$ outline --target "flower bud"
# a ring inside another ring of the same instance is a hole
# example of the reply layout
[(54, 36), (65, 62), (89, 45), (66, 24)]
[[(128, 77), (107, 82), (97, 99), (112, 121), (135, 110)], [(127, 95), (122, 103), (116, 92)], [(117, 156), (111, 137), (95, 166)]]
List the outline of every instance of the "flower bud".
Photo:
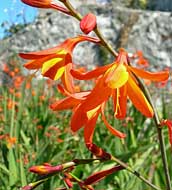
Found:
[(32, 190), (34, 187), (32, 185), (29, 185), (22, 187), (21, 190)]
[(87, 34), (94, 30), (97, 24), (96, 21), (96, 16), (94, 14), (90, 13), (88, 13), (88, 14), (84, 16), (82, 20), (80, 22), (80, 28), (82, 31), (83, 32), (86, 34)]
[(90, 152), (91, 152), (97, 157), (102, 159), (107, 160), (111, 159), (111, 155), (103, 150), (103, 149), (92, 143), (86, 143), (86, 146)]
[(22, 2), (30, 6), (38, 8), (50, 8), (55, 9), (69, 15), (71, 15), (70, 11), (64, 7), (59, 5), (54, 2), (52, 1), (54, 0), (21, 0)]
[(63, 167), (62, 165), (52, 166), (45, 165), (42, 165), (38, 166), (33, 166), (28, 170), (31, 172), (35, 173), (39, 175), (45, 175), (55, 173), (61, 171), (62, 171)]
[(21, 0), (22, 2), (30, 6), (40, 8), (51, 8), (51, 0)]
[(93, 174), (86, 179), (84, 180), (82, 184), (87, 185), (95, 184), (96, 183), (104, 178), (109, 175), (120, 170), (124, 169), (122, 166), (118, 165), (115, 166), (109, 169), (97, 172)]
[(32, 166), (33, 167), (29, 168), (29, 171), (35, 173), (39, 175), (47, 175), (57, 173), (63, 170), (64, 169), (70, 168), (76, 165), (75, 164), (74, 162), (68, 162), (66, 163), (54, 166), (49, 165), (51, 164), (45, 163), (44, 165)]

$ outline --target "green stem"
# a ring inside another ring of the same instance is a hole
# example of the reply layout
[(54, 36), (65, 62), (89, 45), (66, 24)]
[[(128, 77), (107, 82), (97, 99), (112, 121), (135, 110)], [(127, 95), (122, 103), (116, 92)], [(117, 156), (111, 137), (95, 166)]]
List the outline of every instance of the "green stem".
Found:
[(154, 116), (153, 118), (157, 129), (159, 142), (160, 146), (162, 160), (165, 174), (167, 190), (172, 190), (170, 177), (168, 166), (167, 157), (165, 149), (165, 145), (163, 135), (161, 124), (158, 113), (155, 106), (154, 105), (150, 94), (147, 88), (141, 80), (136, 76), (135, 76), (137, 79), (139, 83), (141, 88), (145, 93), (145, 95), (152, 107), (154, 112)]
[(94, 31), (101, 41), (103, 46), (115, 57), (119, 56), (118, 55), (118, 54), (111, 46), (105, 39), (101, 33), (98, 27), (97, 26), (94, 30)]
[(116, 157), (112, 157), (111, 159), (122, 166), (128, 171), (133, 174), (140, 179), (149, 186), (156, 190), (161, 190), (161, 189), (157, 187), (149, 181), (143, 177), (140, 173), (134, 170), (129, 166), (128, 165), (117, 158)]

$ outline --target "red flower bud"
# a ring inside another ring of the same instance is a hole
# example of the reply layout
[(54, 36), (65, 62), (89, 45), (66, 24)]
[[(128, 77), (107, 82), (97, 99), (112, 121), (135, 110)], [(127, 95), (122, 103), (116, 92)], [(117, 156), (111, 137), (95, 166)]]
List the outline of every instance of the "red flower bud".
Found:
[(29, 185), (22, 187), (21, 190), (32, 190), (34, 187), (30, 185)]
[(62, 165), (52, 166), (45, 165), (42, 165), (38, 166), (32, 166), (29, 170), (30, 172), (37, 173), (39, 175), (45, 175), (55, 173), (61, 171), (62, 171), (63, 167)]
[(86, 15), (85, 15), (81, 21), (80, 22), (80, 28), (82, 31), (83, 32), (86, 34), (87, 34), (94, 30), (97, 24), (96, 21), (96, 16), (94, 14), (90, 13)]
[(89, 151), (90, 151), (97, 157), (102, 159), (107, 160), (111, 159), (111, 155), (103, 150), (103, 149), (92, 143), (86, 143), (86, 145)]
[(89, 185), (94, 184), (101, 180), (107, 176), (111, 174), (120, 170), (124, 169), (122, 166), (118, 165), (116, 166), (115, 166), (109, 169), (98, 172), (95, 173), (90, 176), (81, 183), (84, 185)]
[(40, 8), (50, 8), (55, 9), (69, 15), (71, 15), (70, 11), (64, 7), (56, 4), (56, 3), (52, 1), (54, 0), (21, 0), (22, 2), (30, 6)]
[(51, 8), (51, 0), (21, 0), (22, 2), (30, 6), (40, 8)]
[(64, 169), (73, 168), (71, 167), (75, 166), (75, 163), (73, 162), (68, 162), (66, 163), (54, 166), (49, 165), (51, 164), (45, 163), (44, 165), (32, 166), (33, 167), (29, 168), (29, 171), (35, 173), (39, 175), (45, 175), (57, 173), (63, 170)]

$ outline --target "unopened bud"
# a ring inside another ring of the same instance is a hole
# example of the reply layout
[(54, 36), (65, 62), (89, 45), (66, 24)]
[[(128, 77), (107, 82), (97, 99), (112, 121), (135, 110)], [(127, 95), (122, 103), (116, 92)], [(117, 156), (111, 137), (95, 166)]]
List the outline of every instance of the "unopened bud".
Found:
[(89, 150), (90, 151), (97, 157), (102, 159), (107, 160), (111, 159), (111, 155), (103, 150), (103, 149), (92, 143), (86, 143), (86, 145)]
[(28, 170), (31, 172), (35, 173), (39, 175), (45, 175), (55, 173), (62, 171), (63, 167), (62, 165), (52, 166), (45, 165), (41, 165), (39, 166), (33, 166)]
[(29, 185), (22, 187), (21, 190), (32, 190), (34, 187), (30, 185)]
[(22, 2), (30, 6), (40, 8), (51, 8), (51, 0), (21, 0)]
[(21, 0), (22, 2), (30, 6), (38, 8), (50, 8), (55, 9), (69, 15), (71, 15), (70, 11), (64, 7), (57, 4), (52, 0)]
[(82, 31), (83, 32), (86, 34), (87, 34), (94, 30), (97, 24), (96, 21), (96, 16), (94, 14), (90, 13), (88, 13), (88, 14), (84, 16), (82, 20), (80, 22), (80, 28)]

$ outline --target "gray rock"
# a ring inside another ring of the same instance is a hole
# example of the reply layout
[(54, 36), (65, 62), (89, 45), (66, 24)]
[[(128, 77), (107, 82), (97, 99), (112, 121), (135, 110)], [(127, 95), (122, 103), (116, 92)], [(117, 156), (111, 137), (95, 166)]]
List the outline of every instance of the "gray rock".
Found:
[[(171, 66), (172, 60), (172, 14), (167, 12), (159, 12), (134, 10), (113, 6), (104, 5), (98, 6), (94, 4), (89, 5), (76, 7), (81, 11), (83, 15), (90, 11), (96, 13), (98, 25), (106, 39), (111, 43), (114, 48), (125, 47), (129, 52), (133, 53), (137, 50), (142, 50), (146, 58), (149, 58), (151, 64), (156, 67)], [(0, 63), (4, 62), (11, 54), (28, 51), (35, 51), (55, 46), (65, 40), (66, 38), (73, 37), (81, 33), (78, 22), (74, 19), (58, 12), (47, 10), (40, 10), (38, 18), (31, 24), (11, 37), (0, 41)], [(90, 67), (101, 64), (103, 64), (104, 58), (103, 54), (99, 55), (100, 49), (93, 44), (84, 42), (84, 43), (78, 45), (74, 52), (74, 60), (77, 64), (86, 65)], [(110, 55), (108, 62), (113, 61)]]

